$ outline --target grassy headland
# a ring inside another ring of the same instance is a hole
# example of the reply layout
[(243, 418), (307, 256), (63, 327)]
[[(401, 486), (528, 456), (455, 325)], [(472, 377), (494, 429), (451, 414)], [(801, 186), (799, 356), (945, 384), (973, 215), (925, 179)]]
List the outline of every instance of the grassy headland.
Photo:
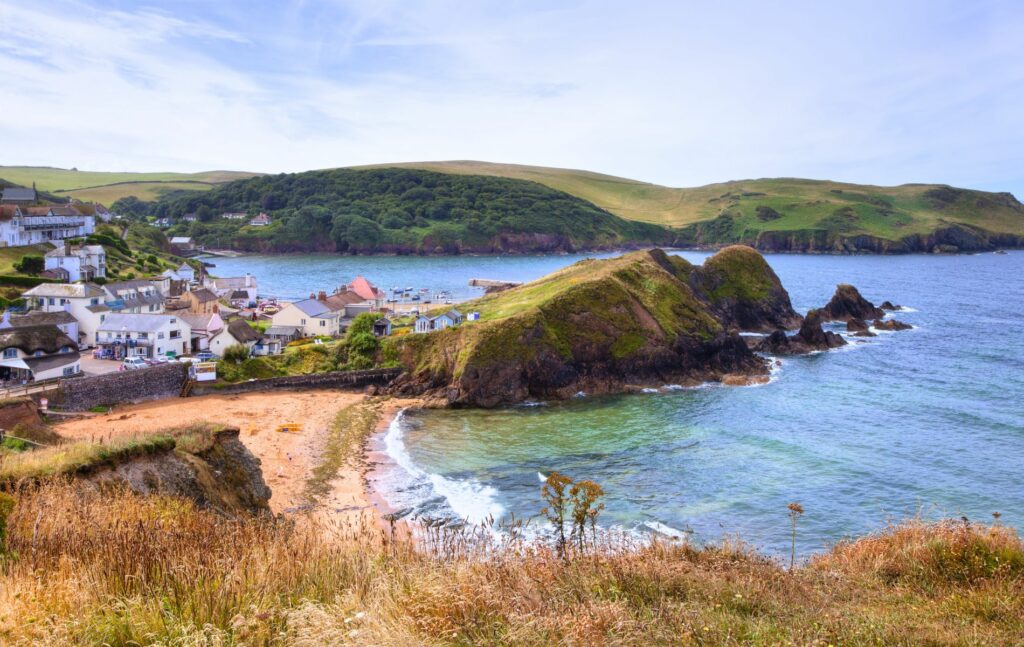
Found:
[(72, 197), (85, 201), (96, 201), (108, 205), (119, 198), (134, 195), (142, 199), (155, 199), (162, 193), (179, 189), (208, 190), (217, 184), (259, 175), (255, 173), (231, 171), (212, 171), (196, 173), (154, 172), (104, 172), (82, 171), (49, 167), (23, 166), (0, 166), (0, 177), (10, 182), (24, 186), (36, 185), (37, 189), (65, 197)]

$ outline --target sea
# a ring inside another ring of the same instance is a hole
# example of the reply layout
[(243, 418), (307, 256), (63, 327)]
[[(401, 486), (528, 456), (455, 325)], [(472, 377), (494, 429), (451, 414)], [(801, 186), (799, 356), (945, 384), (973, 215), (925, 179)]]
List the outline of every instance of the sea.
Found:
[[(851, 283), (876, 304), (886, 299), (904, 307), (892, 316), (915, 327), (866, 339), (852, 338), (845, 348), (803, 357), (782, 358), (769, 384), (749, 387), (704, 386), (683, 389), (668, 385), (649, 393), (596, 397), (583, 393), (567, 402), (539, 402), (492, 410), (405, 411), (375, 443), (387, 460), (376, 472), (374, 486), (382, 498), (407, 517), (471, 523), (520, 519), (542, 527), (540, 481), (553, 471), (599, 483), (606, 493), (599, 525), (642, 536), (660, 536), (708, 543), (737, 538), (768, 554), (788, 554), (791, 534), (787, 505), (798, 501), (806, 511), (799, 520), (797, 551), (803, 557), (907, 519), (967, 518), (972, 521), (1024, 525), (1024, 251), (1004, 254), (879, 256), (767, 255), (799, 312), (826, 304), (838, 283)], [(299, 299), (318, 289), (331, 289), (361, 274), (379, 286), (449, 291), (456, 300), (481, 294), (467, 285), (470, 278), (528, 281), (584, 258), (608, 255), (416, 257), (302, 256), (215, 258), (217, 276), (256, 275), (262, 293)], [(675, 252), (698, 264), (707, 253)]]

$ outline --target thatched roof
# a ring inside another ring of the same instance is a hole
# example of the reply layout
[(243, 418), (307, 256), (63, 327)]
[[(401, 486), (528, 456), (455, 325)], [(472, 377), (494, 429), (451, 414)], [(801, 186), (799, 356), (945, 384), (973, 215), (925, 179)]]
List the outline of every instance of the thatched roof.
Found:
[(28, 354), (32, 354), (40, 350), (48, 354), (58, 353), (62, 347), (71, 347), (74, 351), (78, 350), (78, 344), (55, 325), (36, 325), (21, 327), (0, 329), (0, 351), (9, 348), (17, 348)]

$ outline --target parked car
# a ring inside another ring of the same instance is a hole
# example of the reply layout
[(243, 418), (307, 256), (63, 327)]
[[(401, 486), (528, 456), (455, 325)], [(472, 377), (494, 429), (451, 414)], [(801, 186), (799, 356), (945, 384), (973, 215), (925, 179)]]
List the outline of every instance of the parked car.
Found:
[(216, 355), (209, 351), (202, 351), (196, 354), (196, 358), (203, 362), (207, 362), (216, 359)]
[(148, 365), (146, 361), (141, 357), (133, 356), (135, 357), (125, 357), (122, 362), (121, 370), (132, 370), (146, 368)]

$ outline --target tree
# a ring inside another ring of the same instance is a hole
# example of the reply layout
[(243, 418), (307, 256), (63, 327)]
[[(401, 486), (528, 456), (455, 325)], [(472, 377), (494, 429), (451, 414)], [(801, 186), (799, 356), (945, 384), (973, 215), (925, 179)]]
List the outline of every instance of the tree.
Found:
[(373, 330), (373, 326), (377, 318), (373, 313), (361, 313), (354, 318), (346, 330), (346, 340), (351, 341), (357, 334), (366, 333), (372, 334)]
[(227, 347), (223, 354), (223, 360), (226, 362), (233, 362), (236, 364), (240, 364), (249, 358), (250, 354), (250, 349), (243, 344), (234, 344)]
[(542, 513), (554, 526), (556, 534), (556, 550), (560, 557), (566, 557), (567, 540), (565, 531), (567, 516), (569, 512), (569, 499), (567, 495), (567, 488), (572, 484), (572, 479), (557, 472), (552, 472), (545, 481), (541, 489), (541, 494), (547, 505), (542, 509)]
[(32, 275), (37, 275), (43, 271), (45, 267), (45, 262), (43, 256), (25, 255), (19, 261), (14, 264), (14, 269), (20, 273)]
[(593, 540), (596, 546), (596, 518), (604, 508), (604, 503), (599, 500), (604, 496), (604, 492), (600, 485), (592, 481), (585, 480), (574, 483), (570, 488), (569, 492), (572, 503), (572, 519), (573, 523), (572, 536), (575, 540), (577, 547), (581, 552), (585, 549), (586, 527), (590, 525)]

